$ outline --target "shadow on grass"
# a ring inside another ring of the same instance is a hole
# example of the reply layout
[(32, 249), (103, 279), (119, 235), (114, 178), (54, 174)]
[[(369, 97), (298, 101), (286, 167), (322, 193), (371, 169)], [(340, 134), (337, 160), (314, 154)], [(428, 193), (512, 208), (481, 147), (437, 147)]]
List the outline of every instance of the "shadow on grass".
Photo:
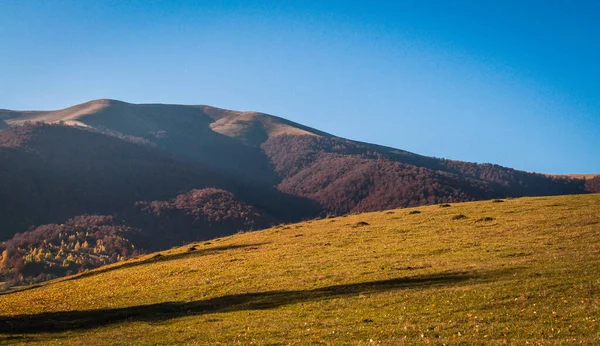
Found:
[(399, 289), (424, 288), (452, 285), (471, 279), (481, 278), (481, 276), (465, 273), (442, 273), (442, 274), (405, 277), (379, 281), (339, 285), (309, 290), (281, 291), (272, 291), (230, 295), (204, 300), (189, 302), (170, 302), (148, 305), (133, 306), (124, 308), (55, 312), (30, 315), (21, 315), (5, 317), (0, 317), (0, 333), (9, 334), (13, 333), (20, 334), (46, 332), (50, 333), (81, 329), (88, 329), (125, 321), (145, 321), (149, 322), (162, 321), (184, 316), (199, 315), (218, 312), (223, 312), (270, 309), (291, 304), (367, 294)]
[[(69, 281), (97, 275), (115, 270), (140, 266), (152, 263), (176, 260), (188, 257), (197, 257), (210, 255), (230, 250), (241, 249), (245, 248), (254, 249), (268, 243), (254, 243), (252, 244), (230, 245), (213, 247), (204, 249), (198, 249), (199, 245), (190, 244), (188, 248), (194, 248), (194, 250), (181, 253), (165, 255), (158, 254), (143, 260), (137, 260), (133, 259), (110, 266), (104, 267), (94, 270), (77, 274), (57, 280), (62, 281)], [(2, 295), (25, 291), (45, 286), (48, 283), (40, 283), (33, 285), (11, 289), (0, 293)]]

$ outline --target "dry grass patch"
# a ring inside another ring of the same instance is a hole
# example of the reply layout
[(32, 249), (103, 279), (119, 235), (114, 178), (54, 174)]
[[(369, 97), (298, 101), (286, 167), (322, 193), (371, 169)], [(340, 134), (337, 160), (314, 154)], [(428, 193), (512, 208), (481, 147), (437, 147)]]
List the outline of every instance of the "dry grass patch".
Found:
[[(419, 217), (392, 218), (384, 212), (346, 216), (345, 222), (332, 223), (327, 219), (242, 234), (165, 251), (96, 270), (74, 277), (53, 281), (31, 289), (0, 295), (0, 344), (7, 344), (253, 344), (405, 345), (422, 344), (600, 344), (600, 286), (600, 194), (541, 198), (514, 199), (491, 206), (489, 201), (454, 204), (450, 210), (436, 206), (420, 207), (423, 212)], [(459, 213), (474, 220), (493, 218), (493, 222), (453, 222), (452, 217)], [(362, 222), (366, 224), (356, 228), (351, 226)], [(549, 208), (554, 203), (565, 207)]]

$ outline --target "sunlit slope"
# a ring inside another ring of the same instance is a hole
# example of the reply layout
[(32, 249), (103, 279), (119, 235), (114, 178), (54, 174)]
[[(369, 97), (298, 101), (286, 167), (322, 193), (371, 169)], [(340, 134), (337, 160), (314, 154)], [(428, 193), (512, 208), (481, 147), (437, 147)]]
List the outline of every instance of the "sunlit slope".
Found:
[(0, 120), (5, 119), (10, 125), (21, 125), (27, 122), (62, 123), (69, 125), (107, 129), (135, 136), (146, 137), (150, 134), (162, 137), (180, 135), (182, 131), (195, 130), (196, 135), (205, 135), (208, 129), (220, 134), (257, 146), (270, 137), (281, 135), (300, 135), (331, 136), (323, 132), (274, 116), (257, 112), (249, 112), (235, 111), (202, 105), (140, 104), (133, 104), (116, 100), (104, 99), (98, 99), (56, 111), (16, 111), (0, 110)]
[(258, 232), (241, 234), (162, 252), (31, 289), (0, 296), (0, 343), (65, 344), (207, 344), (220, 342), (226, 344), (386, 344), (510, 344), (541, 343), (600, 344), (600, 194), (475, 202), (362, 214), (282, 226)]

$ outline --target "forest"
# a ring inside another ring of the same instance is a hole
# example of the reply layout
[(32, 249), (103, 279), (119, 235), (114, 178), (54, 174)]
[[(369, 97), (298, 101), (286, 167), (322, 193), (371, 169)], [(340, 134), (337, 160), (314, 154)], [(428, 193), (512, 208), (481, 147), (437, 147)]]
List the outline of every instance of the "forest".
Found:
[(371, 211), (428, 204), (524, 196), (574, 194), (594, 191), (592, 182), (586, 184), (583, 180), (548, 176), (520, 171), (492, 164), (479, 164), (426, 157), (394, 149), (336, 138), (309, 136), (279, 136), (266, 141), (262, 146), (282, 180), (278, 186), (280, 191), (317, 200), (328, 213), (339, 214), (354, 212)]

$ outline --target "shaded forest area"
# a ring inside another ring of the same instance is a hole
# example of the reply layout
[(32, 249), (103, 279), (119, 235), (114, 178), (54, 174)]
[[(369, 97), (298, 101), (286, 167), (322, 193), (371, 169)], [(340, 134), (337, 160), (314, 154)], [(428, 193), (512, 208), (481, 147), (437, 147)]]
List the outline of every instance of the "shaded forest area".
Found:
[(72, 217), (85, 214), (114, 215), (126, 212), (138, 201), (166, 200), (194, 189), (217, 188), (228, 191), (244, 202), (257, 207), (284, 223), (318, 215), (319, 207), (313, 201), (279, 192), (275, 187), (247, 183), (242, 180), (168, 156), (158, 148), (126, 141), (89, 130), (57, 125), (36, 124), (14, 127), (0, 132), (0, 217), (0, 240), (10, 239), (17, 232), (24, 232), (33, 226), (61, 222)]
[(594, 193), (600, 193), (600, 176), (597, 176), (591, 179), (587, 179), (585, 182), (585, 188), (587, 192)]

